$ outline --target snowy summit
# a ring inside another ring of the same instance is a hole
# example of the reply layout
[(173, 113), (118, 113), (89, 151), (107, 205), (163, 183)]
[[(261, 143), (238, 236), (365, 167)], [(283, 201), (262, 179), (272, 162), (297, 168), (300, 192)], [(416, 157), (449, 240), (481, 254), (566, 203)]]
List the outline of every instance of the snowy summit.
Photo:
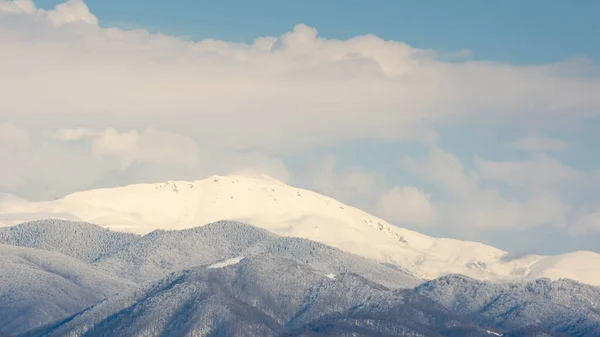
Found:
[(592, 285), (600, 285), (600, 254), (582, 251), (554, 256), (532, 255), (510, 260), (507, 252), (480, 243), (432, 237), (394, 226), (379, 218), (320, 194), (290, 186), (267, 176), (251, 177), (237, 176), (215, 176), (194, 182), (176, 181), (154, 184), (142, 184), (74, 193), (58, 200), (39, 202), (30, 202), (15, 198), (7, 198), (0, 205), (0, 225), (8, 226), (32, 220), (54, 218), (82, 221), (98, 224), (113, 230), (143, 234), (159, 229), (169, 230), (190, 228), (221, 220), (232, 220), (245, 222), (283, 236), (305, 238), (323, 243), (357, 255), (398, 266), (420, 278), (430, 279), (449, 274), (461, 274), (482, 280), (531, 280), (543, 277), (552, 279), (569, 278)]

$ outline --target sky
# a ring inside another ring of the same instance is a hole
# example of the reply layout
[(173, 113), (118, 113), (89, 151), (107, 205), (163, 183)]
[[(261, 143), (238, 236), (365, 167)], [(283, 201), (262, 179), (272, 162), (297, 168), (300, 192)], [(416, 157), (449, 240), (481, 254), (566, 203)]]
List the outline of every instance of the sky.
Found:
[(145, 182), (200, 179), (214, 174), (265, 173), (293, 185), (324, 193), (404, 227), (432, 235), (479, 241), (516, 253), (554, 254), (578, 250), (600, 251), (600, 154), (595, 145), (600, 143), (600, 42), (599, 1), (312, 1), (204, 1), (78, 0), (0, 1), (0, 158), (0, 191), (33, 200), (48, 200), (81, 190)]

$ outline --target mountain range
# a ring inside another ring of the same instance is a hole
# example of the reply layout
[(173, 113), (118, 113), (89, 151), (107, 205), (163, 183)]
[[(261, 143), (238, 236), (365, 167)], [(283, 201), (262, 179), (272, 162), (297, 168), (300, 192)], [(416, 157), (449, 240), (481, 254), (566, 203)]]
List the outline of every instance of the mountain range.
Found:
[(143, 236), (111, 231), (92, 224), (57, 220), (47, 220), (21, 224), (0, 230), (0, 331), (20, 336), (395, 336), (600, 336), (600, 288), (565, 279), (512, 282), (479, 281), (463, 275), (448, 275), (429, 281), (424, 281), (399, 268), (352, 254), (306, 239), (282, 237), (243, 223), (223, 221), (185, 230), (157, 230)]
[(586, 250), (553, 256), (529, 255), (515, 258), (505, 251), (476, 242), (431, 237), (409, 230), (394, 226), (379, 218), (320, 194), (290, 186), (267, 176), (214, 176), (207, 179), (192, 182), (174, 181), (157, 184), (144, 184), (74, 193), (61, 199), (41, 202), (29, 202), (16, 197), (5, 195), (0, 203), (0, 226), (10, 226), (28, 221), (52, 218), (89, 222), (117, 231), (144, 234), (157, 230), (186, 229), (222, 220), (241, 221), (282, 236), (308, 239), (341, 249), (346, 252), (396, 266), (418, 278), (431, 279), (450, 274), (460, 274), (481, 280), (499, 280), (508, 281), (533, 280), (544, 277), (552, 279), (568, 278), (592, 285), (600, 285), (600, 255)]
[(152, 337), (175, 336), (590, 336), (600, 336), (600, 261), (594, 252), (577, 252), (556, 256), (528, 256), (513, 258), (506, 252), (479, 243), (430, 237), (394, 226), (364, 212), (312, 192), (291, 187), (270, 178), (230, 176), (190, 182), (138, 185), (76, 193), (54, 201), (30, 202), (4, 194), (0, 203), (0, 212), (4, 227), (0, 227), (0, 336), (141, 336)]

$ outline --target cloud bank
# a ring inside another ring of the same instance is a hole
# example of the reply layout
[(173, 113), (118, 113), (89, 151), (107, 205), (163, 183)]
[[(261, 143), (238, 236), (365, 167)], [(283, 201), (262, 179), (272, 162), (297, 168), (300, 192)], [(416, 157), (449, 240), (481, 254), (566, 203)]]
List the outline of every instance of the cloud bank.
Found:
[[(68, 0), (52, 10), (38, 9), (31, 0), (0, 1), (0, 42), (6, 52), (0, 53), (0, 156), (10, 159), (0, 167), (0, 189), (45, 198), (86, 188), (151, 180), (196, 179), (212, 173), (265, 172), (286, 181), (296, 182), (300, 173), (287, 166), (282, 157), (310, 157), (315, 150), (363, 140), (382, 142), (416, 141), (430, 146), (427, 158), (406, 160), (405, 165), (445, 192), (442, 198), (414, 186), (388, 186), (385, 176), (359, 168), (335, 169), (335, 158), (324, 159), (306, 185), (351, 200), (371, 200), (369, 208), (401, 225), (426, 226), (445, 225), (472, 228), (523, 228), (547, 225), (568, 226), (576, 222), (577, 233), (600, 228), (595, 222), (596, 215), (578, 212), (561, 193), (565, 185), (580, 184), (590, 175), (570, 168), (544, 153), (566, 151), (569, 147), (564, 141), (535, 136), (518, 139), (512, 146), (533, 153), (532, 161), (500, 162), (475, 158), (472, 172), (467, 170), (457, 157), (441, 149), (436, 129), (454, 125), (501, 125), (509, 127), (514, 123), (541, 132), (597, 117), (600, 113), (600, 79), (597, 65), (580, 57), (553, 64), (517, 66), (511, 64), (463, 59), (471, 52), (462, 49), (451, 62), (446, 54), (368, 35), (342, 40), (321, 37), (315, 28), (300, 24), (279, 37), (263, 36), (248, 44), (207, 39), (196, 42), (187, 38), (102, 26), (81, 0)], [(519, 197), (508, 197), (499, 189), (487, 185), (491, 183), (524, 189)]]

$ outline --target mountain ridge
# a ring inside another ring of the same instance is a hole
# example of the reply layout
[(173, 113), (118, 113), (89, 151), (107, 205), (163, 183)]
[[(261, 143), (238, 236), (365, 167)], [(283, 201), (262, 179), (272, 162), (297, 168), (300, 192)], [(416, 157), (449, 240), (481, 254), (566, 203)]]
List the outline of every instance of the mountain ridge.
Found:
[[(303, 238), (283, 237), (251, 225), (229, 221), (222, 221), (184, 230), (156, 230), (144, 236), (122, 241), (121, 233), (112, 232), (91, 224), (62, 221), (47, 221), (45, 231), (38, 230), (45, 222), (23, 224), (7, 231), (13, 235), (2, 237), (13, 244), (38, 245), (41, 249), (0, 244), (0, 328), (21, 337), (88, 336), (110, 335), (158, 337), (192, 335), (203, 336), (224, 335), (247, 336), (399, 336), (571, 336), (594, 337), (600, 334), (600, 288), (567, 279), (511, 282), (489, 282), (454, 274), (423, 282), (395, 268)], [(103, 243), (98, 246), (89, 241), (55, 240), (57, 234), (74, 232), (81, 234), (77, 240), (102, 233)], [(23, 315), (21, 308), (38, 308), (42, 311), (30, 311)]]
[(19, 333), (45, 322), (61, 318), (74, 313), (106, 297), (127, 289), (132, 289), (136, 286), (133, 282), (104, 273), (96, 269), (82, 261), (56, 252), (37, 249), (0, 244), (0, 329), (12, 333)]
[(95, 223), (118, 231), (144, 233), (157, 229), (184, 229), (222, 220), (231, 220), (245, 222), (282, 236), (305, 238), (332, 246), (357, 255), (402, 267), (417, 277), (431, 279), (448, 274), (463, 274), (481, 280), (514, 280), (548, 277), (554, 279), (565, 277), (600, 286), (600, 255), (592, 252), (576, 252), (552, 256), (530, 255), (514, 259), (505, 259), (509, 254), (499, 249), (476, 242), (431, 237), (409, 230), (396, 227), (379, 218), (325, 196), (306, 190), (290, 186), (269, 177), (214, 176), (209, 178), (192, 182), (177, 181), (155, 184), (140, 184), (78, 192), (57, 200), (41, 202), (30, 202), (15, 200), (0, 203), (0, 225), (11, 225), (23, 220), (41, 219), (51, 217)]

